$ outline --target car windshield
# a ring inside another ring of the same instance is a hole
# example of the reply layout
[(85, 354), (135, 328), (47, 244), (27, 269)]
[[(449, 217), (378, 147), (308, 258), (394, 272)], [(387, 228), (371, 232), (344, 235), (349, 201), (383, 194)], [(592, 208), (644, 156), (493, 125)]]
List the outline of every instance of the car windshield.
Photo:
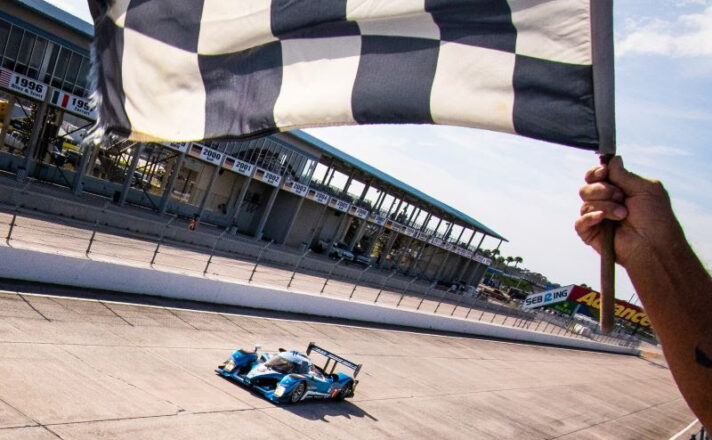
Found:
[(287, 374), (291, 373), (297, 369), (297, 365), (294, 363), (278, 355), (268, 360), (264, 365), (280, 373)]

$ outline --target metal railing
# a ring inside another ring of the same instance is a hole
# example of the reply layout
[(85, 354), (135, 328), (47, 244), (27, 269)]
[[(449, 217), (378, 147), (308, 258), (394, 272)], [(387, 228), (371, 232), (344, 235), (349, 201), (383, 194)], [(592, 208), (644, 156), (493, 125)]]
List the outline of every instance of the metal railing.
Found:
[(705, 427), (701, 427), (701, 428), (697, 433), (693, 433), (689, 438), (689, 440), (712, 440), (712, 438), (706, 430)]
[[(224, 231), (188, 231), (187, 224), (173, 217), (161, 223), (139, 218), (110, 208), (109, 201), (100, 207), (82, 205), (84, 209), (96, 211), (94, 223), (55, 217), (50, 221), (36, 219), (20, 205), (20, 199), (29, 192), (27, 184), (18, 190), (15, 206), (0, 205), (0, 233), (6, 245), (65, 254), (81, 258), (141, 266), (155, 270), (171, 271), (201, 277), (282, 288), (294, 292), (318, 293), (352, 301), (367, 302), (474, 321), (479, 321), (538, 332), (623, 346), (636, 346), (639, 342), (636, 337), (625, 335), (605, 336), (592, 327), (585, 331), (574, 321), (540, 311), (526, 311), (495, 303), (484, 296), (450, 292), (433, 284), (427, 284), (418, 277), (397, 278), (398, 270), (384, 271), (373, 267), (347, 268), (344, 259), (334, 262), (310, 252), (296, 253), (277, 248), (274, 244), (236, 238)], [(152, 221), (161, 232), (155, 236), (136, 234), (108, 226), (100, 220), (107, 216), (125, 216), (134, 221)], [(174, 238), (182, 233), (195, 238), (192, 245)]]

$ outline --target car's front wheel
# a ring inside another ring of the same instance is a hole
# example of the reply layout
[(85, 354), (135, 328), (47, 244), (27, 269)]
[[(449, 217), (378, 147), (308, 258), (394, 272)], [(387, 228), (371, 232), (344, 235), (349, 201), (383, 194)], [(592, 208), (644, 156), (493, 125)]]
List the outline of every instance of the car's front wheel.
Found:
[(289, 398), (290, 403), (296, 403), (300, 401), (303, 397), (306, 391), (306, 386), (304, 382), (300, 382), (294, 389), (290, 395), (290, 400)]

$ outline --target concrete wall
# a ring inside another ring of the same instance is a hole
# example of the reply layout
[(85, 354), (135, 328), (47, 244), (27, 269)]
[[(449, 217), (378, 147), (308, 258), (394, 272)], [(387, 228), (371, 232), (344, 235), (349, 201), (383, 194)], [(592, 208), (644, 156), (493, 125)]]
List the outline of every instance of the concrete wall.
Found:
[(264, 231), (264, 238), (271, 239), (278, 243), (282, 243), (291, 219), (297, 208), (300, 197), (285, 191), (280, 191), (276, 198), (275, 203), (267, 221)]
[[(237, 224), (240, 232), (252, 235), (255, 235), (259, 221), (269, 199), (271, 192), (274, 187), (255, 180), (252, 180), (239, 215)], [(257, 200), (257, 203), (252, 203)]]
[(294, 225), (288, 241), (284, 244), (288, 246), (297, 247), (303, 242), (307, 242), (311, 236), (312, 232), (316, 229), (321, 214), (325, 206), (311, 200), (306, 199), (302, 205), (296, 221)]
[(369, 303), (361, 303), (305, 293), (297, 293), (254, 285), (231, 283), (193, 276), (162, 272), (157, 270), (75, 258), (20, 249), (0, 247), (0, 277), (4, 277), (32, 281), (68, 285), (86, 288), (105, 289), (138, 294), (148, 294), (166, 297), (283, 311), (354, 320), (494, 337), (525, 342), (531, 342), (619, 353), (638, 354), (638, 350), (577, 339), (573, 339), (508, 327), (408, 310), (396, 309)]

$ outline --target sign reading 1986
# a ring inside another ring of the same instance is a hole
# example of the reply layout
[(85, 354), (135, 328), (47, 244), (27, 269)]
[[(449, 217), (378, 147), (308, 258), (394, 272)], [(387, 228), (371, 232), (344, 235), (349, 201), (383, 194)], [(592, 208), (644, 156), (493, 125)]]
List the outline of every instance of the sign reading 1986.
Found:
[(90, 106), (89, 101), (90, 100), (55, 89), (52, 93), (50, 103), (55, 106), (66, 109), (68, 111), (90, 119), (96, 119), (96, 112), (94, 108)]
[(47, 92), (48, 86), (43, 83), (25, 76), (6, 69), (0, 69), (0, 87), (17, 92), (35, 99), (42, 100), (45, 98)]

